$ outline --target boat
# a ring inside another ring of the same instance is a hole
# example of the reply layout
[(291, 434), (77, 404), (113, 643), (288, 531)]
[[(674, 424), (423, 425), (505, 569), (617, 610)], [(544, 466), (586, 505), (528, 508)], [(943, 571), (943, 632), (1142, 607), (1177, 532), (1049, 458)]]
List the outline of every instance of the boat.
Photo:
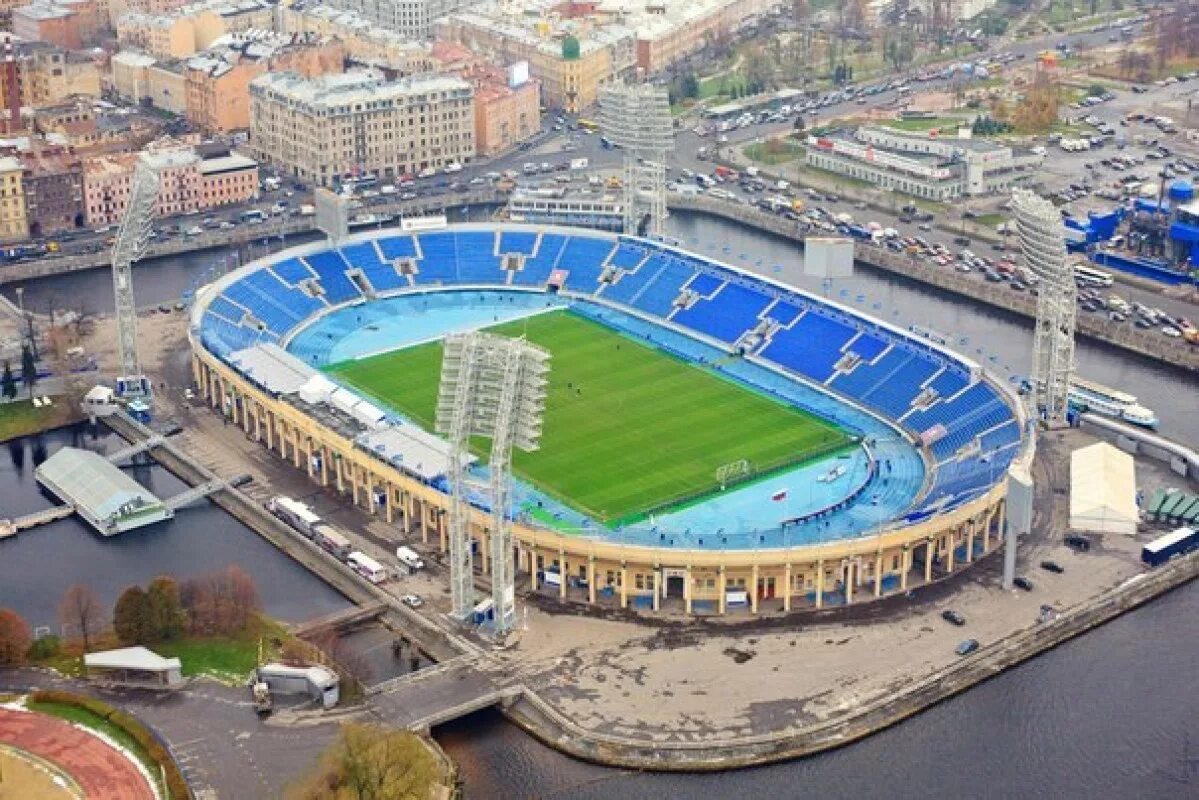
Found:
[(1136, 396), (1094, 382), (1075, 378), (1071, 383), (1068, 398), (1071, 407), (1080, 412), (1092, 412), (1118, 419), (1146, 428), (1156, 428), (1159, 421), (1152, 410), (1139, 404)]

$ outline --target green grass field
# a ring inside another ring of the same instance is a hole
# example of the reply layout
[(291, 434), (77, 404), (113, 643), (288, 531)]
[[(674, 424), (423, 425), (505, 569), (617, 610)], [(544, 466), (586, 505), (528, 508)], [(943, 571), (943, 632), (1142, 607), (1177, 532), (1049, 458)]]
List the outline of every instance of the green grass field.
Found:
[[(549, 494), (599, 520), (616, 524), (717, 489), (716, 471), (721, 465), (747, 458), (758, 476), (845, 448), (852, 440), (833, 425), (623, 336), (592, 321), (562, 310), (496, 326), (489, 331), (508, 336), (522, 336), (552, 352), (550, 381), (541, 448), (534, 453), (514, 452), (513, 461), (516, 472)], [(433, 425), (443, 347), (437, 342), (328, 367), (329, 373), (430, 429)]]

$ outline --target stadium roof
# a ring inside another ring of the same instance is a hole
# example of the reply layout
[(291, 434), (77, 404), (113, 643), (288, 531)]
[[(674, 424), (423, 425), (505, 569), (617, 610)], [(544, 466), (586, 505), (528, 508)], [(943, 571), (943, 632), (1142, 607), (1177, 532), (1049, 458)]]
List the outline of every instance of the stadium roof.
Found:
[(91, 451), (65, 446), (40, 465), (35, 472), (37, 479), (70, 505), (102, 533), (108, 535), (150, 524), (173, 516), (173, 512), (154, 495), (102, 456)]
[(364, 433), (356, 441), (360, 447), (375, 454), (397, 467), (427, 481), (448, 473), (451, 446), (448, 442), (413, 425), (401, 423), (390, 427)]
[(290, 394), (298, 392), (318, 372), (273, 343), (256, 345), (233, 353), (228, 358), (229, 363), (270, 392), (277, 394)]

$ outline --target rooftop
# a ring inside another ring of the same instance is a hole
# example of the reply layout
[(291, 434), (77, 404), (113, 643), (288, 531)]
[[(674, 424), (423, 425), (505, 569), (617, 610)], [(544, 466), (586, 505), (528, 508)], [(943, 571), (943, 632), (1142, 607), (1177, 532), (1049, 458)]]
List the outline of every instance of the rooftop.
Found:
[(226, 156), (204, 159), (200, 163), (200, 172), (205, 175), (254, 168), (258, 166), (256, 160), (237, 154), (231, 154)]
[(278, 94), (317, 107), (342, 106), (357, 102), (366, 103), (424, 93), (470, 91), (470, 85), (458, 77), (441, 75), (422, 75), (406, 77), (395, 81), (385, 81), (381, 73), (375, 70), (357, 70), (349, 72), (327, 74), (310, 79), (293, 72), (269, 73), (255, 78), (250, 86), (258, 91)]
[(92, 451), (65, 446), (41, 464), (35, 472), (38, 481), (75, 508), (78, 513), (106, 536), (157, 522), (170, 517), (174, 514), (154, 495), (101, 455)]
[(142, 646), (136, 646), (84, 654), (85, 667), (108, 669), (125, 669), (145, 671), (158, 671), (179, 670), (182, 666), (179, 658), (165, 658)]

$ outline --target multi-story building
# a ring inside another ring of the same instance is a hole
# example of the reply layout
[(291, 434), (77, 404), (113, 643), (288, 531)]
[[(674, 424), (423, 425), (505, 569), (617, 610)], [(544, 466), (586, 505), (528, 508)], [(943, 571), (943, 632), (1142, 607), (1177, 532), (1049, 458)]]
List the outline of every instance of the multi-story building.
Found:
[(23, 166), (22, 182), (25, 195), (26, 216), (29, 236), (37, 238), (80, 228), (84, 223), (82, 183), (82, 170), (79, 158), (66, 148), (37, 148), (19, 156)]
[(376, 24), (410, 38), (421, 39), (429, 38), (433, 32), (433, 24), (438, 20), (452, 13), (475, 4), (475, 0), (326, 0), (326, 4), (334, 8), (355, 12)]
[(48, 2), (40, 2), (14, 9), (12, 13), (12, 33), (25, 40), (45, 42), (64, 49), (76, 50), (82, 47), (83, 41), (81, 34), (79, 15), (72, 9), (64, 5)]
[(636, 66), (636, 39), (633, 30), (618, 24), (599, 24), (592, 20), (564, 20), (533, 19), (503, 10), (494, 10), (489, 15), (473, 10), (451, 15), (438, 23), (438, 38), (454, 41), (497, 63), (529, 62), (531, 75), (540, 81), (544, 103), (549, 106), (577, 112), (597, 101), (600, 87), (618, 78), (634, 74)]
[(28, 238), (28, 227), (25, 208), (25, 200), (22, 179), (24, 168), (19, 159), (11, 156), (0, 157), (0, 241), (7, 242), (19, 241)]
[(259, 158), (302, 180), (326, 187), (356, 174), (375, 173), (385, 178), (468, 161), (475, 155), (473, 88), (461, 78), (431, 75), (409, 77), (387, 83), (378, 71), (362, 70), (307, 79), (295, 73), (270, 73), (251, 81), (251, 147)]
[(161, 58), (186, 58), (208, 48), (219, 38), (227, 34), (250, 31), (270, 31), (274, 29), (275, 6), (260, 0), (243, 0), (237, 3), (210, 0), (181, 6), (172, 10), (155, 12), (127, 11), (116, 19), (117, 44), (123, 49), (139, 50)]
[(99, 97), (101, 93), (101, 69), (94, 57), (85, 52), (67, 51), (48, 45), (37, 43), (25, 46), (20, 62), (22, 99), (25, 105), (35, 107), (57, 103), (73, 95)]
[(343, 42), (347, 59), (361, 66), (380, 68), (400, 76), (433, 71), (434, 63), (430, 53), (430, 46), (379, 25), (356, 12), (343, 10), (310, 0), (298, 0), (278, 9), (278, 30), (283, 33), (312, 34), (335, 37)]
[(1011, 148), (972, 138), (951, 138), (909, 134), (882, 128), (863, 127), (852, 133), (831, 133), (807, 138), (806, 163), (810, 166), (848, 176), (903, 193), (938, 201), (946, 201), (965, 196), (978, 196), (1008, 191), (1015, 185), (1031, 179), (1035, 170), (1043, 161), (1043, 157), (1030, 153), (1015, 153)]
[[(172, 216), (209, 209), (256, 198), (258, 191), (258, 167), (254, 160), (224, 150), (203, 158), (193, 146), (172, 141), (154, 143), (145, 149), (145, 156), (158, 171), (159, 187), (155, 216)], [(127, 208), (133, 175), (138, 161), (138, 154), (125, 153), (88, 158), (83, 163), (85, 216), (90, 227), (119, 223)]]
[(484, 61), (466, 48), (452, 43), (438, 42), (433, 47), (433, 56), (440, 64), (440, 71), (457, 74), (475, 87), (475, 145), (478, 155), (493, 155), (508, 149), (531, 137), (540, 130), (541, 121), (540, 102), (540, 86), (536, 79), (529, 79), (527, 64), (514, 65), (506, 70)]
[(34, 113), (37, 128), (47, 137), (56, 137), (80, 158), (107, 152), (128, 152), (135, 151), (157, 138), (163, 126), (161, 118), (141, 113), (114, 113), (119, 110), (98, 110), (92, 97), (74, 97), (58, 104), (39, 108)]
[(341, 40), (315, 35), (288, 35), (260, 32), (230, 34), (217, 40), (212, 48), (187, 60), (184, 71), (186, 90), (186, 115), (192, 123), (210, 134), (249, 129), (249, 83), (253, 78), (270, 71), (292, 71), (307, 77), (344, 70), (345, 50)]

